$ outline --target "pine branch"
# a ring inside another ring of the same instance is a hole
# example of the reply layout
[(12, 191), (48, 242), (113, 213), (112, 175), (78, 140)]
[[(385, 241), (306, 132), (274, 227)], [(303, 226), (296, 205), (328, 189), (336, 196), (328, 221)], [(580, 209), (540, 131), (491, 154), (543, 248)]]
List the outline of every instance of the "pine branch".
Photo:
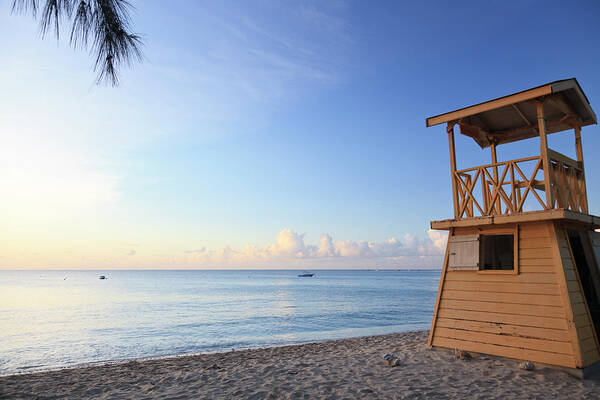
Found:
[[(107, 82), (113, 86), (118, 85), (118, 77), (120, 69), (123, 65), (130, 67), (135, 62), (141, 62), (143, 58), (142, 49), (143, 43), (140, 36), (131, 32), (129, 12), (134, 7), (126, 0), (45, 0), (40, 17), (40, 32), (43, 38), (49, 31), (53, 31), (58, 41), (61, 27), (65, 20), (70, 20), (71, 24), (69, 43), (75, 48), (79, 47), (89, 49), (95, 60), (94, 69), (97, 73), (97, 83)], [(13, 0), (12, 13), (30, 14), (37, 19), (40, 8), (39, 0)]]

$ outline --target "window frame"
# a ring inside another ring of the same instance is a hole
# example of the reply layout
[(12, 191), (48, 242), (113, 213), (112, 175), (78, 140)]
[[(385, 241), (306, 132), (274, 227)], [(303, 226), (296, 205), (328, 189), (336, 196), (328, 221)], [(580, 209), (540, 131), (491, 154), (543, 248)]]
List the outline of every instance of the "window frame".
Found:
[[(480, 255), (480, 262), (479, 268), (477, 271), (478, 274), (489, 275), (519, 275), (519, 228), (517, 224), (515, 227), (509, 228), (495, 229), (488, 231), (480, 231), (478, 234), (487, 236), (504, 235), (513, 235), (513, 243), (514, 247), (513, 254), (514, 258), (512, 270), (505, 270), (481, 269), (481, 252)], [(481, 250), (481, 239), (480, 241), (480, 252)]]

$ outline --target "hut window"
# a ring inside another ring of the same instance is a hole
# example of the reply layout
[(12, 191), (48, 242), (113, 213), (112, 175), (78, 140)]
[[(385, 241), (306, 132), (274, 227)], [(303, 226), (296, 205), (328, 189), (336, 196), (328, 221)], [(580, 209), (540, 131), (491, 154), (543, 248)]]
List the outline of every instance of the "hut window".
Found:
[(510, 234), (504, 234), (500, 235), (480, 235), (480, 259), (479, 270), (513, 270), (515, 266), (515, 244), (514, 235)]

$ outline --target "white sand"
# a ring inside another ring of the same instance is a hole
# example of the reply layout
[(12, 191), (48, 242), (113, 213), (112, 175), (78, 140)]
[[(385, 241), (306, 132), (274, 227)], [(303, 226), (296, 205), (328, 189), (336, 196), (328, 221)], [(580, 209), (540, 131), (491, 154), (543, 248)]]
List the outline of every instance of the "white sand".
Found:
[[(315, 399), (416, 399), (420, 398), (437, 399), (449, 398), (486, 399), (600, 399), (600, 379), (582, 381), (563, 372), (547, 368), (539, 368), (530, 372), (519, 369), (515, 361), (476, 355), (471, 361), (457, 360), (450, 352), (429, 350), (426, 346), (427, 332), (418, 332), (369, 337), (300, 345), (120, 363), (0, 377), (0, 398), (36, 398), (40, 399), (71, 398), (115, 399), (159, 398), (164, 399)], [(402, 360), (402, 365), (394, 368), (384, 366), (383, 355), (393, 353)]]

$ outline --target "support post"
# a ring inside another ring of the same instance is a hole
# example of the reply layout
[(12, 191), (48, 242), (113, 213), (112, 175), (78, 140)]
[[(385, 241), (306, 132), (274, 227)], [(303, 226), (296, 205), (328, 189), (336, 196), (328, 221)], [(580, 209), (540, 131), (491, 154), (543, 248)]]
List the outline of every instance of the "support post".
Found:
[(446, 130), (448, 134), (449, 148), (450, 157), (451, 177), (453, 196), (454, 211), (454, 215), (455, 219), (459, 219), (459, 208), (458, 191), (456, 177), (456, 172), (457, 168), (456, 163), (455, 144), (454, 137), (454, 122), (448, 122)]
[(576, 119), (574, 123), (575, 141), (577, 157), (577, 161), (580, 163), (581, 171), (581, 175), (580, 179), (582, 180), (581, 185), (581, 189), (582, 193), (580, 193), (581, 197), (581, 208), (583, 213), (588, 213), (588, 209), (587, 192), (585, 176), (585, 171), (583, 158), (583, 154), (581, 138), (581, 128), (579, 122)]
[(512, 202), (511, 207), (511, 213), (516, 213), (518, 208), (519, 201), (517, 198), (517, 189), (516, 187), (514, 166), (515, 166), (514, 162), (510, 162), (511, 189), (511, 198)]
[[(495, 140), (491, 142), (490, 151), (491, 149), (491, 159), (493, 164), (497, 163), (496, 141)], [(499, 176), (498, 166), (493, 166), (493, 177), (496, 182), (497, 186), (496, 190), (500, 191), (501, 185), (499, 181), (498, 182)], [(493, 209), (495, 207), (496, 211), (495, 214), (502, 214), (501, 200), (499, 195), (494, 205), (491, 205)]]
[(543, 101), (537, 101), (536, 103), (538, 127), (540, 138), (540, 154), (542, 158), (542, 165), (544, 172), (544, 183), (546, 195), (546, 209), (552, 209), (554, 203), (553, 198), (553, 194), (551, 186), (551, 177), (550, 162), (548, 152), (546, 125), (543, 108)]

